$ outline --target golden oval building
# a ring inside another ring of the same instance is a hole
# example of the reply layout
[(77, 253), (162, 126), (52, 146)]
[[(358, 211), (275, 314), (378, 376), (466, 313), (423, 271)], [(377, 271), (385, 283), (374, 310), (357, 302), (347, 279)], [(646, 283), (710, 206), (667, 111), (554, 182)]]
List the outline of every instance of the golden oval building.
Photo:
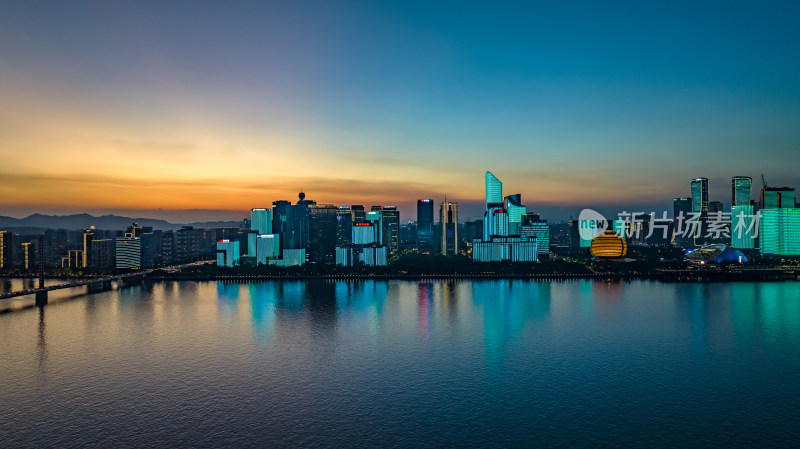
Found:
[(624, 239), (614, 231), (609, 229), (602, 234), (597, 236), (592, 240), (590, 248), (591, 255), (598, 258), (616, 258), (623, 257), (627, 252), (627, 245)]

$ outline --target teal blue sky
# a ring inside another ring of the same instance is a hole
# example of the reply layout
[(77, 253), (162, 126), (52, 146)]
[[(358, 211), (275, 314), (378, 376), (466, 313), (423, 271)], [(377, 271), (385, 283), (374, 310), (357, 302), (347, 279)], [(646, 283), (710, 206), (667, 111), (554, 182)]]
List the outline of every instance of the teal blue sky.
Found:
[(667, 207), (673, 196), (688, 196), (689, 179), (702, 175), (711, 178), (711, 199), (730, 203), (730, 176), (765, 174), (770, 184), (800, 187), (800, 4), (796, 2), (421, 2), (329, 1), (255, 2), (7, 2), (0, 6), (0, 131), (0, 173), (5, 194), (0, 205), (10, 215), (31, 211), (199, 209), (241, 211), (283, 198), (292, 200), (301, 186), (317, 201), (345, 204), (400, 204), (410, 215), (412, 202), (418, 197), (448, 198), (476, 206), (465, 215), (478, 215), (484, 171), (490, 170), (504, 181), (507, 193), (521, 192), (530, 209), (561, 211), (603, 203), (606, 208)]

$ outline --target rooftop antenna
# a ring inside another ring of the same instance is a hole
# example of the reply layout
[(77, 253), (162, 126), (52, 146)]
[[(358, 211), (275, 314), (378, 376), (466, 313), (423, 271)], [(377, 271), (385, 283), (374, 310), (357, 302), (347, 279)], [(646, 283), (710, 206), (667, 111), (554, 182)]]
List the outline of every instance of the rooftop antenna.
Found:
[(761, 176), (762, 180), (762, 186), (763, 188), (767, 188), (767, 184), (765, 180), (764, 174), (762, 172)]

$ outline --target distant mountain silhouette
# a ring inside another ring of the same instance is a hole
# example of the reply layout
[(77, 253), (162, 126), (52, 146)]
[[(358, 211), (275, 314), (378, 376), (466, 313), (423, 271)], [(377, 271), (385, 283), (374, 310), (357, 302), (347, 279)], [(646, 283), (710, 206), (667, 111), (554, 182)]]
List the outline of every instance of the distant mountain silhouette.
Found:
[(140, 226), (163, 230), (176, 230), (185, 225), (203, 228), (226, 227), (238, 227), (241, 221), (223, 221), (197, 222), (185, 224), (174, 224), (161, 219), (135, 218), (112, 215), (105, 215), (97, 217), (85, 213), (68, 215), (46, 215), (37, 213), (21, 219), (4, 216), (0, 216), (0, 229), (11, 228), (37, 228), (79, 230), (93, 226), (97, 229), (106, 230), (125, 230), (135, 221)]

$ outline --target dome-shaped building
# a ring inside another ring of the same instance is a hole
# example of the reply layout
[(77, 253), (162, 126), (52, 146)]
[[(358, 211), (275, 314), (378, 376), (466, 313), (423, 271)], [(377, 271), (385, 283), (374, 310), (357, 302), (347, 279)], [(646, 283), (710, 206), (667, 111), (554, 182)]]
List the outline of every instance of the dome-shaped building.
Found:
[(617, 258), (625, 256), (627, 252), (627, 245), (624, 239), (614, 231), (609, 229), (602, 234), (595, 237), (591, 242), (590, 251), (592, 256), (599, 258)]

